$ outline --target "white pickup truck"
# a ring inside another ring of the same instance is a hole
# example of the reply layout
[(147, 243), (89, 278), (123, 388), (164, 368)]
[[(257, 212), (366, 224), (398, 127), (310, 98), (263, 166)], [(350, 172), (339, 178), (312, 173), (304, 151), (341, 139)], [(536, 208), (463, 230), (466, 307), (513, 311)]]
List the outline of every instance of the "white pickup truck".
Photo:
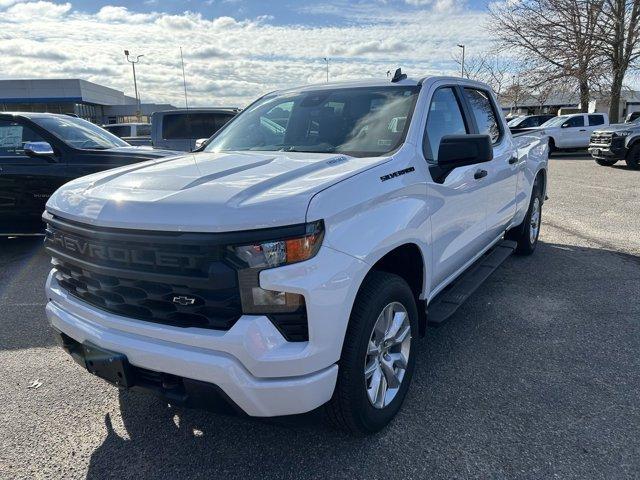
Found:
[(488, 85), (458, 78), (430, 77), (412, 81), (398, 71), (393, 79), (308, 86), (271, 93), (258, 99), (207, 142), (200, 152), (123, 167), (75, 180), (60, 188), (48, 201), (44, 218), (48, 226), (45, 243), (54, 265), (46, 283), (47, 315), (64, 349), (91, 372), (121, 387), (153, 390), (174, 404), (215, 409), (228, 407), (252, 416), (264, 417), (297, 414), (323, 407), (332, 422), (358, 435), (380, 430), (396, 415), (406, 395), (414, 371), (417, 341), (428, 325), (442, 323), (510, 253), (532, 254), (537, 242), (547, 182), (548, 143), (546, 137), (512, 138)]

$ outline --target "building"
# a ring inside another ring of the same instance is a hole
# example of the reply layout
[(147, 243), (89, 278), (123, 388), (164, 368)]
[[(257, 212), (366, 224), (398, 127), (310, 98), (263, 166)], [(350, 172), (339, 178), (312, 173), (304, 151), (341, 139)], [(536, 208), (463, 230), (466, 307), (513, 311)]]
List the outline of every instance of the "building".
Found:
[(15, 80), (0, 80), (0, 111), (18, 111), (64, 113), (71, 113), (98, 124), (117, 123), (135, 121), (149, 121), (151, 115), (154, 111), (174, 109), (171, 104), (163, 104), (143, 103), (140, 107), (140, 112), (135, 98), (126, 95), (121, 91), (84, 80), (80, 79), (17, 79)]
[[(577, 94), (555, 94), (551, 95), (546, 98), (537, 98), (531, 95), (523, 94), (521, 98), (514, 99), (512, 95), (508, 97), (504, 96), (500, 98), (503, 112), (507, 115), (526, 115), (550, 113), (555, 115), (561, 113), (572, 113), (580, 111), (580, 102)], [(631, 90), (622, 90), (619, 109), (620, 115), (620, 119), (610, 119), (611, 123), (615, 123), (624, 120), (628, 114), (638, 111), (640, 111), (640, 92)], [(593, 94), (592, 99), (589, 103), (588, 112), (591, 113), (597, 112), (608, 113), (610, 103), (610, 99), (603, 95)]]

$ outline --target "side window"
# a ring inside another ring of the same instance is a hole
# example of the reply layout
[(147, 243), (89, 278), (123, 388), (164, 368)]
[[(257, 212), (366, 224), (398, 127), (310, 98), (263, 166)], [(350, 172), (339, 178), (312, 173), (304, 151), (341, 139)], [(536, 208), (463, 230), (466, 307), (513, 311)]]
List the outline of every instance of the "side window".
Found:
[(536, 126), (536, 119), (535, 117), (531, 117), (524, 120), (520, 123), (519, 127), (526, 128)]
[(464, 92), (473, 112), (478, 128), (479, 134), (487, 134), (491, 137), (492, 143), (498, 142), (501, 137), (501, 129), (498, 123), (496, 114), (490, 96), (487, 92), (470, 88), (465, 88)]
[(590, 126), (594, 126), (601, 125), (605, 124), (603, 115), (588, 115), (589, 123)]
[(130, 126), (122, 125), (116, 125), (112, 126), (106, 126), (102, 128), (104, 128), (111, 133), (121, 138), (126, 137), (130, 137), (131, 135), (131, 128)]
[(423, 145), (424, 154), (426, 159), (432, 162), (437, 162), (438, 149), (442, 138), (447, 135), (456, 135), (469, 133), (468, 132), (456, 95), (451, 87), (445, 87), (437, 90), (434, 94), (430, 104), (426, 127), (425, 141)]
[(137, 125), (136, 132), (136, 136), (150, 136), (151, 134), (151, 125), (149, 124), (146, 124), (142, 125)]
[(576, 116), (569, 118), (566, 122), (562, 125), (568, 128), (579, 127), (583, 127), (584, 125), (584, 117), (581, 115), (577, 116)]
[(41, 136), (28, 127), (15, 122), (4, 120), (0, 120), (0, 156), (27, 156), (24, 152), (24, 143), (38, 141), (40, 142), (45, 141)]

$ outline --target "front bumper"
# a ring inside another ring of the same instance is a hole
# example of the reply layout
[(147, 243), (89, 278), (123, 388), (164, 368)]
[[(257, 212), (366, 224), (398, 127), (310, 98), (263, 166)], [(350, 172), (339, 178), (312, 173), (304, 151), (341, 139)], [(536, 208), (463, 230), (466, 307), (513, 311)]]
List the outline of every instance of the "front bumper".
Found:
[(287, 342), (268, 317), (244, 315), (227, 331), (177, 327), (130, 319), (90, 306), (67, 293), (58, 283), (53, 274), (49, 275), (46, 288), (48, 300), (46, 312), (53, 328), (80, 343), (91, 343), (101, 348), (125, 355), (131, 365), (151, 371), (164, 373), (217, 386), (239, 409), (252, 416), (277, 416), (308, 412), (325, 403), (331, 398), (336, 383), (339, 358), (351, 308), (358, 287), (367, 270), (363, 262), (329, 248), (322, 248), (317, 256), (305, 262), (261, 272), (261, 285), (303, 294), (307, 303), (310, 338), (308, 342)]
[(588, 150), (593, 158), (599, 158), (610, 159), (614, 158), (619, 159), (624, 159), (627, 153), (627, 149), (624, 144), (624, 138), (620, 138), (614, 137), (610, 144), (600, 144), (590, 143)]
[(79, 343), (90, 343), (125, 355), (132, 366), (156, 372), (160, 372), (215, 385), (220, 388), (233, 403), (250, 416), (276, 416), (308, 412), (328, 401), (332, 395), (336, 380), (338, 367), (334, 364), (316, 373), (302, 376), (283, 378), (256, 378), (247, 371), (238, 360), (229, 355), (200, 348), (150, 338), (98, 324), (69, 312), (54, 301), (50, 301), (46, 307), (47, 317), (54, 328)]

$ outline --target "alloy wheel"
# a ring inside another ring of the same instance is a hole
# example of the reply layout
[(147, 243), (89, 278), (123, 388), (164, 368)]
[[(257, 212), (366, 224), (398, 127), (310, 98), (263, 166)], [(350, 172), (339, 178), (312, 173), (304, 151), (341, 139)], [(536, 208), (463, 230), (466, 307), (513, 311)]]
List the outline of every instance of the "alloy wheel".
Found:
[(368, 343), (364, 369), (365, 384), (368, 398), (373, 407), (381, 409), (393, 401), (401, 386), (407, 368), (411, 344), (411, 327), (407, 310), (400, 302), (391, 302), (381, 311), (376, 321)]

